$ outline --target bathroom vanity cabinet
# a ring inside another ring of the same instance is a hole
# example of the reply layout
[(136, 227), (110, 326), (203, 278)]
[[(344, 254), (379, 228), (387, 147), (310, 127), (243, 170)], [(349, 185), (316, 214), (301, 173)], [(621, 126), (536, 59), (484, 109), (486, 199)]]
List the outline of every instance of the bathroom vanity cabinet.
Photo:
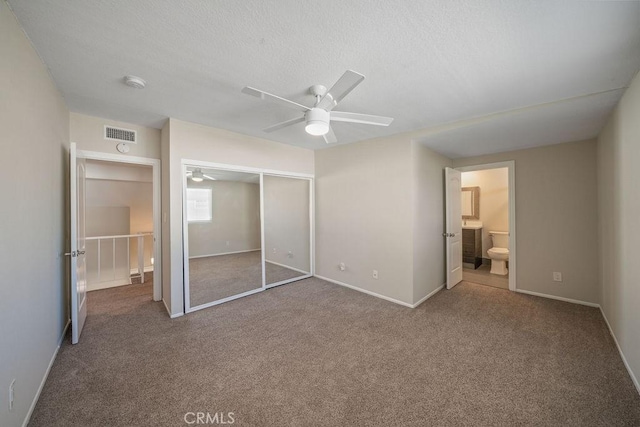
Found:
[(482, 263), (482, 228), (463, 228), (462, 233), (463, 255), (463, 266), (466, 268), (470, 268), (477, 269)]

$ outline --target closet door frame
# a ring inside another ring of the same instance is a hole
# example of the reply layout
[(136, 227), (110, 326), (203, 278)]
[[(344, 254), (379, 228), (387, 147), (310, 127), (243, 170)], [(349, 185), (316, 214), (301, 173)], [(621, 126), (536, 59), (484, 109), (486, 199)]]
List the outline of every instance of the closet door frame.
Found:
[[(313, 178), (270, 173), (265, 172), (261, 178), (261, 194), (263, 190), (262, 184), (264, 176), (272, 176), (282, 178), (296, 179), (308, 181), (309, 189), (309, 226), (310, 258), (309, 263), (310, 269), (309, 273), (304, 273), (304, 275), (270, 284), (266, 284), (266, 254), (264, 246), (264, 212), (261, 212), (263, 224), (262, 232), (263, 230), (263, 249), (262, 253), (263, 261), (263, 272), (265, 289), (268, 289), (308, 278), (314, 276), (314, 263), (315, 259), (314, 252), (315, 247), (314, 240), (315, 235), (314, 216), (314, 191)], [(263, 204), (260, 208), (264, 208)]]
[[(182, 193), (182, 214), (183, 232), (182, 240), (183, 246), (183, 285), (185, 314), (207, 308), (260, 292), (273, 287), (314, 276), (315, 272), (315, 198), (314, 175), (299, 173), (234, 165), (190, 159), (181, 159), (181, 168), (183, 188)], [(260, 176), (261, 253), (262, 286), (259, 288), (211, 302), (192, 307), (190, 303), (189, 274), (189, 255), (188, 224), (186, 211), (187, 171), (188, 167), (208, 168), (234, 172), (239, 172), (255, 174)], [(304, 179), (309, 181), (309, 204), (310, 226), (310, 274), (268, 285), (266, 283), (264, 224), (264, 175), (274, 176), (287, 178)]]

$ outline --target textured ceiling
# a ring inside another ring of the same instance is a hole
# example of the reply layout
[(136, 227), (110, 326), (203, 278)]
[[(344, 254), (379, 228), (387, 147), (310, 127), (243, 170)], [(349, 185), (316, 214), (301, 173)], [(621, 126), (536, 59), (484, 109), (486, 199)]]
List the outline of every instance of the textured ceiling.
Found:
[[(607, 1), (463, 1), (383, 0), (266, 1), (138, 0), (87, 1), (83, 0), (9, 0), (10, 5), (48, 67), (72, 111), (159, 128), (167, 116), (308, 148), (325, 148), (322, 138), (306, 135), (301, 124), (266, 135), (261, 128), (295, 117), (296, 112), (240, 93), (247, 84), (311, 106), (313, 98), (305, 93), (311, 84), (332, 85), (347, 68), (364, 74), (367, 78), (335, 109), (395, 117), (389, 128), (335, 122), (333, 126), (339, 142), (346, 143), (405, 132), (417, 132), (422, 142), (449, 156), (464, 156), (595, 136), (622, 92), (640, 66), (640, 3)], [(125, 74), (139, 75), (149, 82), (145, 90), (134, 90), (121, 83)], [(430, 130), (447, 123), (449, 130), (435, 133)]]

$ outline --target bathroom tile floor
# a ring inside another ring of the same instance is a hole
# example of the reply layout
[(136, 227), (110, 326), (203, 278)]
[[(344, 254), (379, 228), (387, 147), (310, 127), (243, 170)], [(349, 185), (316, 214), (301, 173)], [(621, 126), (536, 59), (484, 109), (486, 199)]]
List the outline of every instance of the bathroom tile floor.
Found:
[(493, 274), (490, 273), (490, 266), (486, 265), (481, 265), (477, 270), (466, 268), (463, 269), (463, 280), (470, 282), (494, 287), (504, 289), (509, 289), (509, 275), (502, 276)]

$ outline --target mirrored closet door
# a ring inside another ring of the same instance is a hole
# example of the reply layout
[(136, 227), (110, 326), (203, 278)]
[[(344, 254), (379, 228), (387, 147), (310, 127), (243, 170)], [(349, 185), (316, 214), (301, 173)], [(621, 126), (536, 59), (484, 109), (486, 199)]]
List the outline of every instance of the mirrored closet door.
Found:
[(263, 179), (264, 211), (265, 271), (266, 287), (276, 286), (311, 276), (311, 261), (312, 257), (311, 248), (311, 180), (302, 178), (294, 178), (264, 174)]
[(261, 243), (260, 190), (260, 174), (240, 172), (193, 166), (185, 166), (183, 170), (185, 175), (184, 208), (185, 229), (184, 233), (185, 271), (185, 308), (189, 311), (210, 306), (262, 290), (263, 284)]
[(224, 165), (188, 164), (183, 163), (183, 215), (185, 312), (190, 312), (226, 302), (274, 287), (312, 276), (313, 272), (313, 208), (313, 177), (296, 177), (247, 169), (231, 170)]

